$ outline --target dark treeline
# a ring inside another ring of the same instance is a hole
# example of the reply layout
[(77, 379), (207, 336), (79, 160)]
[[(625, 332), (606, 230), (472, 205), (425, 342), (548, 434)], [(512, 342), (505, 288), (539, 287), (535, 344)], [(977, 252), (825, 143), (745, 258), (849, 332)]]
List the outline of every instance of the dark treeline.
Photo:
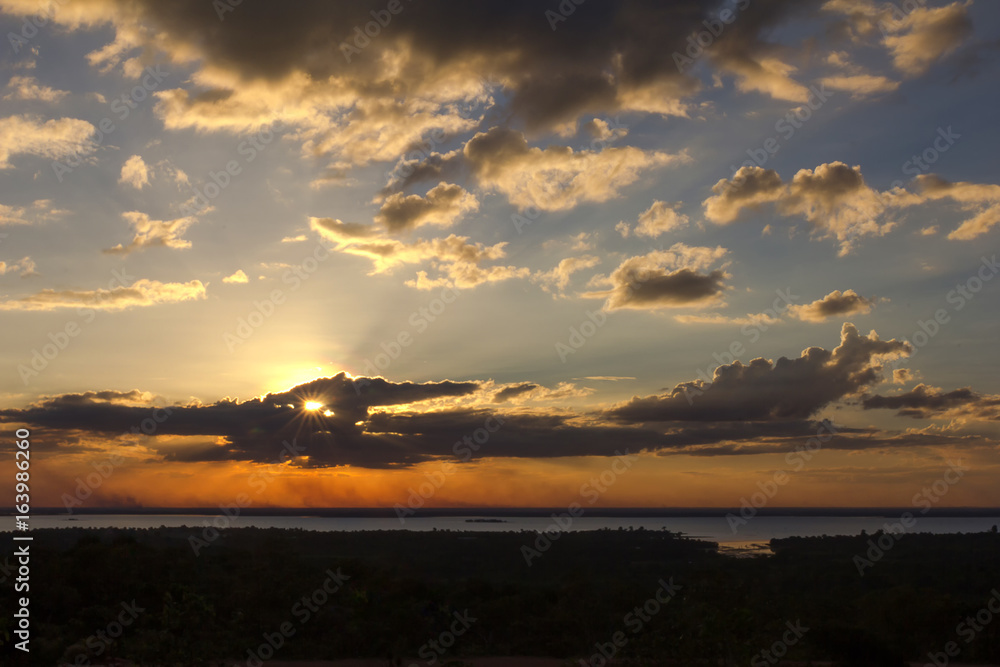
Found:
[[(31, 563), (31, 662), (12, 649), (10, 613), (0, 617), (0, 663), (12, 665), (105, 664), (115, 657), (143, 665), (215, 665), (255, 656), (285, 660), (366, 657), (385, 659), (435, 657), (440, 664), (462, 657), (522, 655), (588, 659), (619, 636), (615, 659), (643, 664), (769, 665), (773, 647), (795, 660), (832, 660), (851, 667), (903, 665), (908, 660), (924, 663), (952, 642), (961, 653), (952, 662), (983, 663), (1000, 660), (1000, 615), (987, 610), (991, 598), (1000, 588), (1000, 534), (978, 534), (796, 538), (772, 541), (773, 557), (735, 558), (718, 554), (714, 544), (681, 538), (665, 531), (599, 531), (561, 534), (526, 563), (524, 547), (535, 548), (535, 534), (382, 531), (358, 533), (265, 529), (229, 529), (195, 553), (188, 539), (200, 531), (165, 529), (35, 530)], [(10, 573), (0, 591), (3, 610), (15, 608)], [(6, 546), (0, 556), (8, 564), (12, 549)], [(267, 637), (281, 648), (268, 652)]]

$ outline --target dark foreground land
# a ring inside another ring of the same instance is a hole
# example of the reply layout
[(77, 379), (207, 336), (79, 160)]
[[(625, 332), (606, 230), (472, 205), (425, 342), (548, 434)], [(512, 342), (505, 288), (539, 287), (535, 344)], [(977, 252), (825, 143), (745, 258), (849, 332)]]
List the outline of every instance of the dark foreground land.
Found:
[[(547, 547), (532, 533), (309, 532), (294, 530), (234, 529), (218, 533), (163, 528), (150, 530), (101, 530), (67, 529), (35, 531), (31, 551), (30, 603), (32, 630), (30, 661), (13, 647), (14, 572), (5, 568), (0, 597), (0, 664), (250, 665), (369, 658), (363, 665), (456, 664), (498, 656), (547, 658), (601, 667), (606, 652), (617, 664), (750, 665), (829, 663), (852, 666), (1000, 664), (1000, 538), (999, 534), (868, 536), (773, 540), (773, 557), (737, 558), (720, 555), (713, 544), (653, 531), (602, 531), (557, 534)], [(10, 565), (13, 549), (5, 539), (0, 564)]]

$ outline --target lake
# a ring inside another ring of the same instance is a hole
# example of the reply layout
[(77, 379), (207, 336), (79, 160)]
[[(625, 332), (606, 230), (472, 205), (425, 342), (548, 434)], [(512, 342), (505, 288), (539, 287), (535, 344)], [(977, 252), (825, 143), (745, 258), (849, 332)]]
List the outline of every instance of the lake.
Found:
[[(551, 516), (437, 516), (398, 518), (300, 516), (225, 516), (221, 512), (217, 515), (153, 514), (117, 514), (35, 515), (30, 518), (31, 529), (58, 528), (127, 528), (190, 527), (200, 530), (210, 524), (222, 529), (246, 527), (300, 529), (313, 531), (442, 530), (478, 532), (497, 531), (543, 531), (554, 523)], [(739, 546), (794, 536), (857, 535), (863, 530), (871, 533), (884, 528), (885, 524), (898, 522), (900, 514), (888, 514), (884, 516), (757, 516), (735, 526), (735, 531), (724, 516), (668, 517), (627, 517), (585, 516), (574, 518), (565, 530), (580, 531), (621, 528), (625, 529), (668, 530), (730, 546)], [(983, 532), (1000, 523), (1000, 516), (974, 517), (922, 517), (917, 513), (915, 525), (905, 532), (952, 533)], [(3, 522), (4, 532), (12, 528), (13, 518)]]

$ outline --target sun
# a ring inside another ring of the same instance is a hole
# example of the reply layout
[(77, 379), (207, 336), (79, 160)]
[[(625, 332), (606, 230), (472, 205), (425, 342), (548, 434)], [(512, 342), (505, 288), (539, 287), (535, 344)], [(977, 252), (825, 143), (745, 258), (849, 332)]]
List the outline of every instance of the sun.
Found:
[(323, 403), (316, 401), (306, 401), (304, 404), (304, 409), (308, 411), (316, 411), (320, 410), (324, 407)]

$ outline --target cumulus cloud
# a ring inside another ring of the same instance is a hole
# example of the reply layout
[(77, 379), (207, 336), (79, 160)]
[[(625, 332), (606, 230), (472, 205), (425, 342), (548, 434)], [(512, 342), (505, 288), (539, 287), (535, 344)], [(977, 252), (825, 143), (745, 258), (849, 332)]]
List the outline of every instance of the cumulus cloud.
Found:
[(144, 186), (149, 184), (149, 169), (141, 156), (137, 155), (133, 155), (122, 165), (119, 181), (119, 183), (130, 185), (136, 189), (141, 190)]
[(774, 362), (760, 357), (745, 365), (738, 361), (717, 367), (711, 382), (700, 380), (679, 384), (670, 393), (633, 399), (610, 410), (609, 415), (615, 419), (634, 422), (807, 419), (832, 402), (858, 393), (881, 382), (883, 362), (908, 355), (913, 349), (905, 341), (881, 340), (875, 332), (863, 337), (853, 324), (845, 323), (842, 328), (840, 345), (832, 351), (817, 347), (807, 348), (797, 359), (783, 357)]
[(763, 204), (776, 202), (784, 191), (784, 185), (779, 174), (774, 170), (753, 166), (746, 166), (739, 169), (731, 180), (722, 178), (712, 188), (714, 195), (703, 202), (706, 219), (719, 224), (728, 224), (738, 219), (745, 209), (757, 209)]
[(787, 308), (791, 314), (801, 320), (811, 322), (822, 322), (831, 317), (869, 313), (875, 304), (874, 300), (862, 297), (853, 290), (849, 289), (844, 291), (834, 290), (821, 299), (802, 305), (791, 305)]
[[(729, 224), (770, 204), (780, 214), (787, 217), (800, 217), (811, 223), (817, 238), (834, 238), (840, 243), (840, 254), (848, 254), (862, 237), (886, 235), (898, 225), (893, 213), (913, 206), (941, 200), (955, 203), (972, 214), (947, 236), (951, 240), (970, 240), (985, 234), (1000, 222), (1000, 185), (962, 182), (951, 183), (934, 174), (924, 174), (914, 178), (915, 192), (899, 188), (880, 192), (867, 185), (858, 166), (851, 167), (839, 161), (820, 165), (814, 169), (800, 169), (789, 182), (784, 182), (776, 171), (756, 166), (742, 166), (731, 179), (721, 179), (711, 188), (714, 194), (703, 202), (706, 219), (719, 224)], [(936, 227), (928, 227), (923, 233), (928, 236), (936, 231)]]
[(24, 115), (16, 115), (0, 119), (0, 169), (12, 168), (11, 158), (20, 155), (32, 155), (52, 160), (62, 159), (70, 156), (90, 154), (95, 148), (91, 138), (96, 129), (89, 122), (71, 118), (63, 118), (44, 121), (34, 116)]
[(903, 368), (898, 368), (893, 370), (892, 379), (893, 384), (899, 384), (903, 385), (915, 380), (916, 374), (911, 369)]
[(136, 211), (130, 211), (122, 214), (136, 234), (128, 245), (119, 244), (103, 252), (110, 254), (128, 254), (134, 251), (155, 247), (163, 247), (173, 249), (186, 249), (191, 247), (191, 242), (181, 237), (196, 220), (194, 217), (184, 217), (168, 221), (152, 220), (147, 214)]
[(635, 182), (646, 169), (691, 161), (686, 152), (671, 154), (655, 151), (646, 151), (633, 147), (612, 147), (597, 151), (586, 150), (576, 151), (566, 146), (530, 147), (523, 133), (515, 130), (495, 127), (487, 132), (478, 133), (466, 143), (462, 155), (480, 184), (485, 188), (501, 192), (518, 208), (534, 207), (549, 211), (570, 209), (583, 202), (603, 202), (618, 196), (621, 189)]
[(729, 253), (725, 248), (691, 247), (678, 242), (668, 250), (659, 250), (626, 259), (611, 274), (595, 276), (590, 282), (591, 287), (607, 286), (608, 289), (583, 293), (583, 297), (607, 299), (603, 309), (610, 310), (625, 308), (638, 309), (718, 306), (727, 287), (724, 281), (731, 276), (720, 268), (707, 272), (703, 271)]
[(479, 205), (477, 198), (458, 185), (441, 182), (427, 192), (426, 196), (414, 195), (404, 196), (401, 192), (391, 195), (385, 199), (379, 212), (375, 218), (376, 222), (385, 226), (389, 232), (398, 232), (429, 224), (447, 227), (451, 225), (466, 213), (477, 209)]
[[(681, 203), (670, 204), (656, 199), (647, 210), (640, 214), (634, 232), (638, 236), (643, 236), (651, 238), (655, 238), (665, 233), (678, 229), (687, 225), (689, 221), (688, 216), (677, 213), (676, 209)], [(621, 222), (615, 227), (624, 238), (629, 235), (630, 229), (627, 223)]]
[(7, 88), (11, 91), (4, 96), (4, 100), (19, 100), (48, 102), (52, 103), (60, 101), (69, 95), (68, 91), (59, 90), (40, 84), (34, 77), (26, 76), (14, 76), (8, 81)]
[(583, 125), (583, 128), (592, 139), (596, 142), (604, 142), (606, 143), (620, 139), (628, 134), (628, 129), (621, 126), (613, 126), (603, 119), (599, 118), (594, 118)]
[(915, 204), (920, 200), (909, 193), (892, 191), (881, 193), (869, 187), (865, 182), (859, 166), (851, 167), (840, 161), (820, 165), (814, 169), (800, 169), (787, 184), (776, 171), (756, 166), (742, 166), (732, 179), (722, 179), (712, 187), (713, 195), (703, 202), (706, 218), (718, 224), (728, 224), (740, 218), (746, 211), (759, 209), (766, 204), (773, 204), (781, 215), (801, 217), (810, 222), (819, 238), (834, 238), (840, 243), (840, 254), (847, 254), (860, 237), (885, 235), (895, 227), (895, 221), (882, 219), (887, 210)]
[(126, 287), (122, 286), (91, 290), (61, 290), (45, 289), (35, 294), (17, 299), (0, 301), (0, 310), (48, 311), (66, 308), (77, 308), (84, 307), (97, 310), (118, 311), (131, 308), (202, 299), (206, 296), (205, 285), (198, 280), (193, 280), (186, 283), (163, 283), (155, 280), (141, 279)]
[(232, 284), (245, 284), (249, 282), (249, 279), (246, 273), (241, 268), (232, 274), (223, 278), (223, 283)]
[(532, 276), (532, 280), (541, 284), (546, 291), (562, 293), (566, 290), (574, 273), (597, 265), (601, 261), (597, 256), (586, 256), (563, 258), (557, 266), (546, 272), (539, 271)]

